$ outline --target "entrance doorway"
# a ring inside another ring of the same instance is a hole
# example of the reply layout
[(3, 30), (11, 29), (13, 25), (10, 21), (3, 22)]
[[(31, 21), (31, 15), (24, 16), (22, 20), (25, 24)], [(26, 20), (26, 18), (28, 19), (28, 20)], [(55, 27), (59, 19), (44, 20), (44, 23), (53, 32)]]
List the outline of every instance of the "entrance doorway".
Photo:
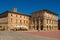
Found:
[(41, 25), (41, 30), (43, 30), (43, 25)]
[(37, 26), (37, 30), (39, 30), (39, 26)]

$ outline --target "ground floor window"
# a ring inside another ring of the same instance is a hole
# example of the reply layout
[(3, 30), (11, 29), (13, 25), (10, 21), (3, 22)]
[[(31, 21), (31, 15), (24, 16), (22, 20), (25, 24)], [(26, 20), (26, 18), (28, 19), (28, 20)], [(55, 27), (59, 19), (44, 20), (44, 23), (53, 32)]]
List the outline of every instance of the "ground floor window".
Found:
[(0, 26), (1, 29), (3, 27), (1, 26)]
[(47, 25), (47, 29), (48, 31), (48, 27)]
[(1, 26), (0, 27), (0, 31), (6, 30), (5, 29), (5, 28)]

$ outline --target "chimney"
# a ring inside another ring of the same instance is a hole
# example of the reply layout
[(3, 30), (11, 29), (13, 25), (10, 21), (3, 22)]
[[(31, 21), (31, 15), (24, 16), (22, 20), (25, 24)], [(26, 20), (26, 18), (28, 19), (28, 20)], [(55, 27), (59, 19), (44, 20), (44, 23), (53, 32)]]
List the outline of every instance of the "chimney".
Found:
[(17, 12), (17, 8), (15, 8), (14, 7), (13, 12)]

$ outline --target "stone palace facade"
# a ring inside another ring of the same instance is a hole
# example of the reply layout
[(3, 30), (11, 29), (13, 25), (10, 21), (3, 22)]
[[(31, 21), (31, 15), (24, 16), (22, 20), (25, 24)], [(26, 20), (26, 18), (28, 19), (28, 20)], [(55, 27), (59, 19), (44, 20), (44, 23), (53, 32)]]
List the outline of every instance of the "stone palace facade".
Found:
[(0, 31), (1, 29), (8, 30), (10, 31), (11, 29), (16, 30), (20, 29), (18, 30), (22, 29), (20, 27), (24, 28), (28, 30), (40, 30), (49, 31), (54, 30), (58, 30), (58, 15), (57, 14), (52, 12), (48, 10), (42, 10), (35, 12), (32, 13), (32, 15), (28, 15), (17, 12), (17, 9), (15, 7), (13, 11), (6, 11), (1, 14), (0, 15)]

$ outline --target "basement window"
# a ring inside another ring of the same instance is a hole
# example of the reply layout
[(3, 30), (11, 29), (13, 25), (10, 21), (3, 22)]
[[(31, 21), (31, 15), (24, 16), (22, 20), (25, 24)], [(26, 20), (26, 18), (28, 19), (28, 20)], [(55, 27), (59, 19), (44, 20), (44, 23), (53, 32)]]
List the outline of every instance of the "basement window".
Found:
[(1, 26), (0, 26), (1, 29), (3, 27)]

